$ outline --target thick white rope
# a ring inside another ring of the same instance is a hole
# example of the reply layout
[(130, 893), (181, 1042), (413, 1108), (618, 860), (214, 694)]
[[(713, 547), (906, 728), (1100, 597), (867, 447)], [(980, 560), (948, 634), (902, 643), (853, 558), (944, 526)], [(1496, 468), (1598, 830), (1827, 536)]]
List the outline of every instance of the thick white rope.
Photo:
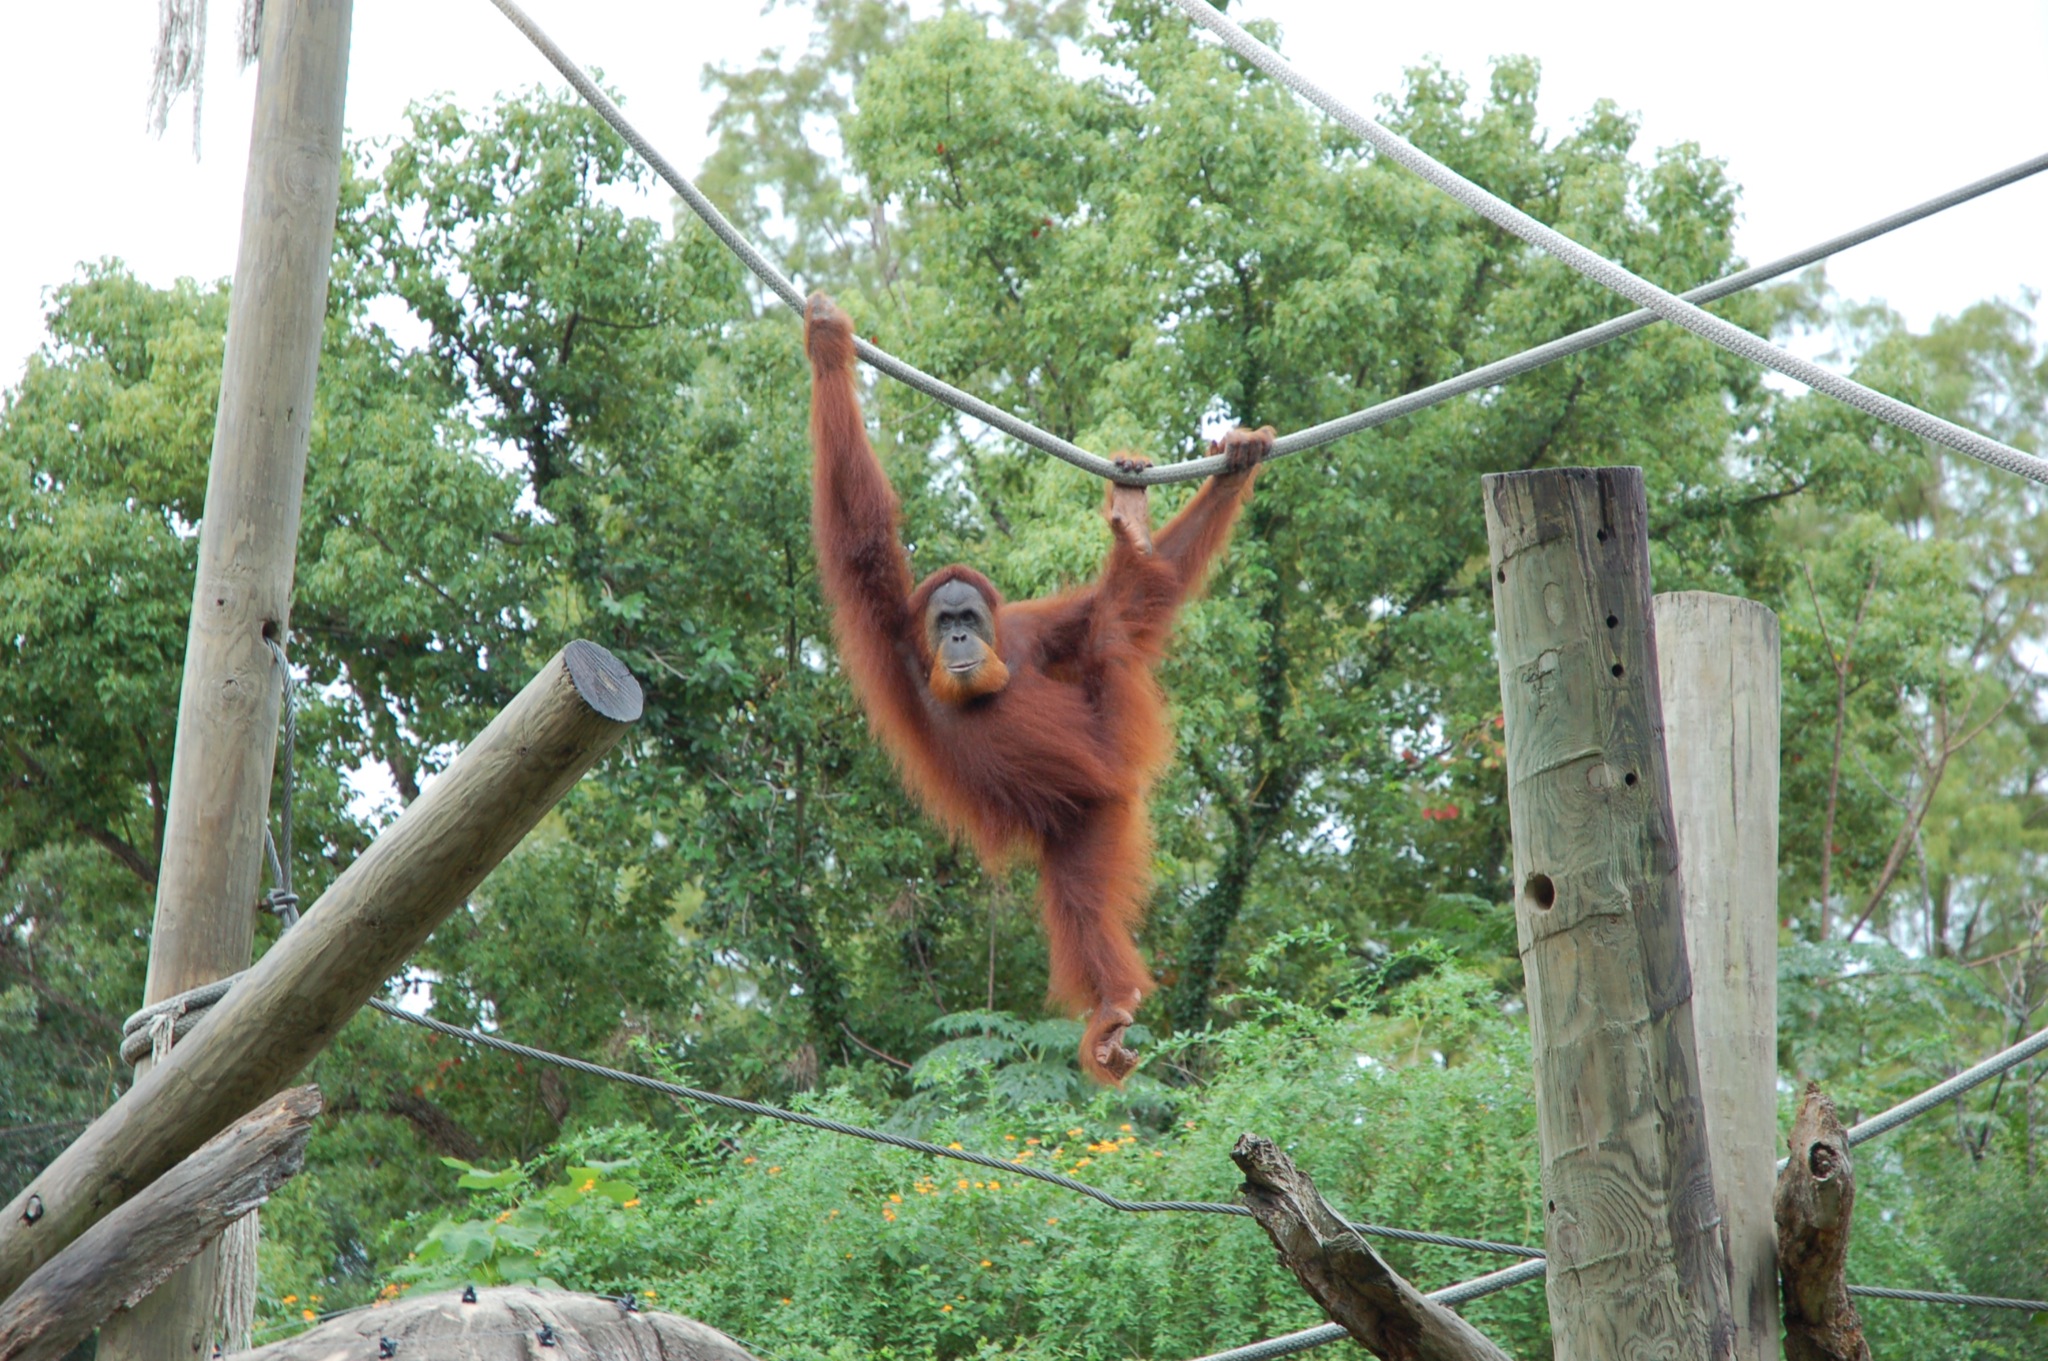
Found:
[[(1657, 312), (1641, 309), (1364, 409), (1281, 437), (1267, 457), (1273, 459), (1327, 443), (1468, 393), (1492, 387), (1537, 368), (1617, 339), (1661, 320)], [(2048, 154), (2043, 154), (1841, 235), (1770, 262), (1743, 270), (1679, 295), (1685, 301), (1697, 304), (1714, 301), (1782, 276), (2010, 184), (2048, 170)], [(1205, 461), (1168, 465), (1176, 469)], [(1222, 459), (1212, 460), (1220, 470)]]
[[(678, 195), (730, 250), (786, 305), (802, 317), (806, 295), (731, 223), (693, 183), (681, 174), (631, 125), (605, 93), (513, 0), (491, 1), (549, 61), (577, 92)], [(855, 349), (860, 358), (887, 375), (1034, 448), (1050, 454), (1107, 480), (1125, 480), (1112, 463), (947, 383), (855, 335)]]
[[(1658, 312), (1647, 309), (1598, 325), (1431, 386), (1279, 438), (1268, 455), (1269, 460), (1319, 446), (1495, 384), (1630, 333), (1661, 318)], [(593, 81), (513, 0), (491, 0), (591, 106), (777, 298), (802, 315), (803, 292), (652, 146)], [(1155, 465), (1132, 477), (1119, 474), (1112, 463), (949, 384), (856, 336), (856, 352), (879, 371), (1026, 444), (1104, 478), (1146, 486), (1201, 479), (1223, 470), (1223, 457), (1211, 456)], [(1807, 249), (1692, 290), (1682, 297), (1689, 302), (1711, 301), (1785, 274), (2048, 168), (2048, 156), (2040, 156)]]
[(2048, 461), (1949, 422), (1800, 358), (1688, 302), (1573, 241), (1453, 171), (1369, 117), (1360, 114), (1299, 74), (1285, 59), (1202, 0), (1174, 0), (1193, 19), (1213, 32), (1234, 52), (1371, 144), (1375, 149), (1486, 218), (1550, 254), (1592, 280), (1721, 347), (1918, 436), (2038, 483), (2048, 483)]

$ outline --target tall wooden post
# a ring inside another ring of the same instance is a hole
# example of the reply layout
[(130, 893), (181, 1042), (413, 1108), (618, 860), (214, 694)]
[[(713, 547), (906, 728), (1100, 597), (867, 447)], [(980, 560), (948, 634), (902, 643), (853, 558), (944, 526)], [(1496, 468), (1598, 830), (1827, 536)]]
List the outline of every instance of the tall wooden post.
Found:
[(1714, 1182), (1729, 1251), (1731, 1299), (1738, 1361), (1774, 1361), (1778, 1354), (1777, 1279), (1773, 1201), (1776, 1118), (1777, 1005), (1777, 856), (1780, 725), (1779, 630), (1773, 612), (1755, 602), (1710, 592), (1662, 594), (1655, 598), (1656, 637), (1672, 796), (1684, 888), (1685, 936), (1692, 977), (1699, 1067)]
[[(266, 640), (285, 640), (337, 200), (352, 0), (271, 0), (266, 4), (250, 157), (173, 761), (145, 1000), (149, 1004), (238, 971), (250, 961), (279, 710), (280, 676)], [(141, 1304), (103, 1329), (99, 1355), (107, 1361), (178, 1361), (210, 1355), (219, 1256), (210, 1249)]]
[(1709, 1165), (1696, 1059), (1678, 863), (1666, 770), (1648, 566), (1645, 497), (1639, 468), (1545, 470), (1484, 478), (1504, 710), (1519, 945), (1525, 966), (1534, 1052), (1551, 1321), (1556, 1354), (1572, 1361), (1612, 1361), (1643, 1356), (1728, 1359), (1732, 1345), (1725, 1254)]

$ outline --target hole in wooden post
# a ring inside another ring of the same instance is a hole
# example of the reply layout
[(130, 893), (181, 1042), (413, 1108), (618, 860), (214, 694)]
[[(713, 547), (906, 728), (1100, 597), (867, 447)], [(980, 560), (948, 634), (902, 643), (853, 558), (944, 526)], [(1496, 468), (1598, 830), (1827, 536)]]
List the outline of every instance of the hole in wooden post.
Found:
[(1504, 583), (1505, 579), (1505, 571), (1504, 567), (1497, 570), (1497, 580)]
[(1547, 910), (1554, 906), (1556, 895), (1554, 884), (1547, 875), (1535, 874), (1528, 879), (1525, 885), (1525, 893), (1538, 908)]
[(1625, 674), (1625, 669), (1622, 663), (1617, 662), (1611, 666), (1611, 674), (1617, 678), (1622, 678)]
[(1611, 629), (1618, 627), (1619, 621), (1617, 615), (1609, 614), (1606, 618), (1606, 626)]
[(1596, 541), (1605, 543), (1608, 536), (1606, 530), (1603, 528), (1596, 531)]
[(1638, 777), (1636, 773), (1631, 771), (1626, 774), (1624, 778), (1625, 785), (1632, 787), (1638, 783)]

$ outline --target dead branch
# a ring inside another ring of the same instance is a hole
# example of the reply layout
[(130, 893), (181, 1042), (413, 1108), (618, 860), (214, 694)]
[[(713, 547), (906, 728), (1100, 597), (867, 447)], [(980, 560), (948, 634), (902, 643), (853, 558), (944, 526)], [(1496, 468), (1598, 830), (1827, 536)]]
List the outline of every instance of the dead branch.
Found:
[(1238, 1139), (1231, 1156), (1247, 1178), (1239, 1194), (1275, 1244), (1282, 1262), (1298, 1277), (1311, 1296), (1362, 1345), (1385, 1361), (1509, 1361), (1507, 1355), (1451, 1310), (1428, 1299), (1395, 1272), (1324, 1201), (1312, 1183), (1271, 1140), (1247, 1133)]
[(1831, 1100), (1813, 1083), (1808, 1083), (1792, 1128), (1788, 1163), (1779, 1176), (1774, 1195), (1774, 1213), (1777, 1229), (1786, 1361), (1870, 1361), (1870, 1353), (1843, 1275), (1854, 1200), (1853, 1168), (1846, 1137)]

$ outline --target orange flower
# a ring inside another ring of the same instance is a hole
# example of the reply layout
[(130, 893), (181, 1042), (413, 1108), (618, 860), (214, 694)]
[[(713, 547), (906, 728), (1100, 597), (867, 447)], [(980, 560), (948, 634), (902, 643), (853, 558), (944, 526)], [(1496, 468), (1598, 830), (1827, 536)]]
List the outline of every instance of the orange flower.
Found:
[(622, 1208), (631, 1208), (638, 1207), (641, 1203), (641, 1199), (636, 1196), (622, 1203)]

